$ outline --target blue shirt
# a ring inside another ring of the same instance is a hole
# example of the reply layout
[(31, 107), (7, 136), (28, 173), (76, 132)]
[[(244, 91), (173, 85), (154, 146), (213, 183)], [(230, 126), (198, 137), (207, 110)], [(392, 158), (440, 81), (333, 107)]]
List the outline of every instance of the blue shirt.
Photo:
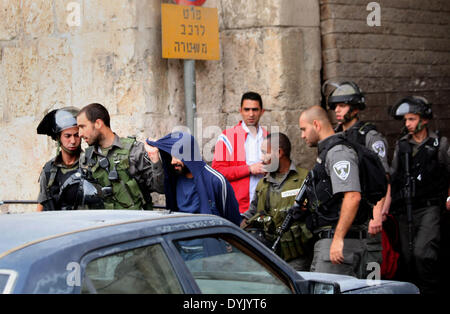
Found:
[(178, 207), (181, 212), (194, 213), (198, 213), (200, 210), (200, 201), (198, 193), (196, 189), (195, 183), (193, 178), (187, 178), (184, 176), (179, 176), (176, 185), (176, 193), (177, 203)]

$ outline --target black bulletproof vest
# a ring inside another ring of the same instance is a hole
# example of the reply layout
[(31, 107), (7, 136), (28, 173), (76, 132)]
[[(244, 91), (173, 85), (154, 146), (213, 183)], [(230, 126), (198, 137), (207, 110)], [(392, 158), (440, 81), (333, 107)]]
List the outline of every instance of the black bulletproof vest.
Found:
[[(344, 134), (340, 133), (325, 140), (318, 153), (317, 163), (315, 165), (312, 170), (313, 174), (312, 178), (307, 185), (308, 206), (312, 214), (308, 219), (307, 224), (309, 229), (312, 230), (326, 226), (335, 226), (338, 221), (343, 197), (343, 193), (338, 193), (333, 195), (331, 179), (325, 169), (325, 159), (329, 150), (336, 145), (341, 144), (346, 145), (347, 142)], [(367, 210), (362, 210), (362, 206), (368, 206), (362, 202), (352, 225), (359, 225), (364, 223), (368, 219)]]
[[(433, 138), (429, 137), (426, 141), (415, 154), (410, 153), (410, 175), (413, 180), (413, 205), (415, 200), (422, 200), (437, 199), (446, 197), (448, 189), (448, 175), (446, 166), (440, 163), (438, 157), (440, 138)], [(405, 151), (409, 147), (412, 152), (412, 147), (407, 138), (403, 139), (399, 142), (398, 159), (398, 167), (392, 178), (392, 189), (393, 201), (404, 201), (404, 196), (405, 192), (403, 189), (406, 182), (406, 171), (404, 154), (409, 153)], [(404, 150), (402, 147), (406, 147)]]
[(60, 168), (55, 166), (53, 162), (51, 161), (44, 166), (44, 170), (46, 177), (48, 183), (51, 177), (52, 167), (56, 174), (53, 183), (48, 188), (48, 194), (50, 198), (50, 202), (53, 202), (53, 207), (49, 204), (44, 204), (44, 210), (61, 210), (72, 209), (76, 201), (76, 198), (79, 186), (76, 184), (68, 185), (60, 195), (60, 189), (66, 180), (68, 180), (71, 175), (78, 171), (78, 168), (63, 173)]
[[(366, 144), (366, 137), (367, 133), (373, 130), (376, 130), (376, 126), (371, 123), (368, 122), (358, 121), (352, 127), (347, 130), (343, 132), (345, 136), (349, 141), (360, 144), (360, 145), (365, 146)], [(343, 131), (342, 126), (343, 125), (340, 125), (336, 128), (336, 132), (340, 132)]]

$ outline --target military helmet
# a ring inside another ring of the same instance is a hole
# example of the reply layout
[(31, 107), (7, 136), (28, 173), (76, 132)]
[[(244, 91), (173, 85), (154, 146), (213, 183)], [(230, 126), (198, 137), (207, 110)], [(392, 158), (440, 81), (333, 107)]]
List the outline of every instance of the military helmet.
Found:
[(37, 128), (37, 133), (47, 135), (51, 137), (55, 140), (57, 140), (58, 134), (64, 130), (72, 127), (77, 126), (76, 116), (80, 110), (74, 107), (64, 107), (66, 108), (57, 109), (53, 110), (46, 114), (40, 123)]
[(432, 119), (433, 115), (432, 112), (431, 105), (426, 98), (419, 96), (411, 96), (403, 98), (399, 101), (393, 106), (389, 108), (389, 114), (395, 119), (399, 120), (403, 119), (404, 115), (408, 113), (412, 113), (417, 114), (426, 119)]
[(357, 84), (351, 81), (337, 82), (332, 81), (328, 80), (323, 84), (322, 89), (322, 94), (326, 99), (326, 103), (331, 110), (335, 109), (337, 104), (344, 103), (349, 105), (353, 108), (361, 110), (365, 110), (365, 99), (364, 94)]
[(96, 184), (92, 183), (86, 179), (82, 169), (80, 169), (73, 173), (60, 187), (58, 198), (60, 201), (63, 210), (72, 209), (104, 209), (104, 205), (103, 201), (101, 188)]

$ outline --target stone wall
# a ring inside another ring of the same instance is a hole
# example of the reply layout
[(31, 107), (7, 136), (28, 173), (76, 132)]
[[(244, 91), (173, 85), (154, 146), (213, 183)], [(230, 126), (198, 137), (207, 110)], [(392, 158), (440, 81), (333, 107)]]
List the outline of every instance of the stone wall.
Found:
[(449, 124), (450, 112), (449, 100), (450, 96), (450, 1), (446, 0), (384, 0), (376, 1), (381, 6), (381, 26), (368, 27), (367, 18), (371, 11), (366, 10), (369, 0), (320, 0), (323, 65), (323, 79), (348, 78), (356, 81), (367, 94), (366, 100), (368, 107), (362, 114), (363, 119), (375, 122), (388, 138), (390, 146), (390, 156), (396, 138), (403, 124), (392, 119), (387, 115), (387, 108), (406, 95), (424, 95), (432, 104), (435, 117), (432, 127), (438, 128), (443, 135), (450, 136), (450, 128)]
[[(0, 199), (35, 199), (38, 192), (37, 180), (43, 164), (55, 154), (56, 146), (50, 138), (36, 134), (36, 127), (46, 112), (52, 109), (67, 106), (81, 107), (92, 102), (100, 102), (107, 107), (112, 117), (112, 127), (120, 136), (135, 135), (141, 140), (148, 136), (159, 137), (168, 133), (176, 126), (185, 124), (184, 115), (183, 61), (162, 59), (161, 51), (160, 3), (172, 1), (146, 0), (0, 0), (0, 131), (2, 135), (0, 151)], [(304, 147), (299, 138), (298, 117), (301, 110), (320, 101), (320, 72), (321, 66), (319, 0), (292, 1), (288, 0), (207, 0), (205, 7), (217, 7), (219, 12), (221, 56), (220, 61), (196, 61), (198, 123), (204, 131), (210, 125), (217, 131), (237, 123), (240, 97), (246, 90), (261, 92), (266, 110), (261, 123), (271, 131), (278, 129), (288, 134), (293, 142), (293, 158), (307, 167), (312, 166), (314, 151)], [(67, 9), (70, 2), (79, 3), (81, 21), (76, 26), (70, 18), (73, 8)], [(204, 154), (212, 148), (217, 133), (203, 135)], [(23, 207), (1, 206), (0, 211), (24, 211)]]
[[(203, 62), (207, 68), (212, 67), (221, 74), (214, 77), (222, 77), (213, 88), (218, 90), (214, 94), (214, 98), (209, 98), (209, 85), (198, 86), (199, 117), (211, 117), (207, 110), (219, 114), (215, 123), (223, 127), (235, 125), (241, 119), (238, 111), (242, 94), (247, 91), (252, 90), (262, 94), (265, 111), (260, 123), (266, 126), (268, 130), (285, 132), (290, 138), (293, 146), (292, 156), (297, 163), (303, 164), (307, 167), (312, 166), (314, 152), (304, 146), (301, 140), (298, 125), (299, 114), (305, 108), (320, 102), (320, 75), (321, 63), (319, 4), (317, 0), (292, 1), (288, 0), (263, 0), (257, 1), (235, 0), (217, 1), (220, 13), (221, 61), (216, 65), (210, 62)], [(212, 105), (214, 99), (221, 100)]]

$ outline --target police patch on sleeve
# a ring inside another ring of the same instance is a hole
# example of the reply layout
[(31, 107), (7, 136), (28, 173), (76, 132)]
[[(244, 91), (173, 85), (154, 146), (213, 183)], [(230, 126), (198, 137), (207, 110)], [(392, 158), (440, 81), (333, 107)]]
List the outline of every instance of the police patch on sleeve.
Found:
[(376, 142), (372, 144), (372, 148), (375, 153), (380, 157), (382, 158), (385, 157), (386, 153), (386, 151), (385, 146), (383, 141), (376, 141)]
[(350, 173), (350, 162), (348, 161), (339, 161), (333, 165), (333, 169), (336, 174), (338, 178), (345, 181), (348, 177)]

